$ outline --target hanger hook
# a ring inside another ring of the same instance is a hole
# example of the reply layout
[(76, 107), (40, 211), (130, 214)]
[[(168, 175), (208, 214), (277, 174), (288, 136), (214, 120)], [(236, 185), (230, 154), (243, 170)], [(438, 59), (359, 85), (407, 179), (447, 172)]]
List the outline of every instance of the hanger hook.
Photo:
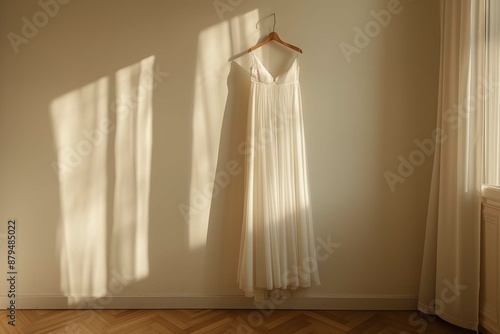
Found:
[(274, 20), (273, 23), (273, 32), (275, 32), (275, 28), (277, 19), (276, 18), (276, 14), (274, 13), (272, 14), (267, 16), (263, 18), (256, 23), (256, 29), (258, 29), (258, 27), (259, 23), (265, 19), (271, 17), (272, 15)]

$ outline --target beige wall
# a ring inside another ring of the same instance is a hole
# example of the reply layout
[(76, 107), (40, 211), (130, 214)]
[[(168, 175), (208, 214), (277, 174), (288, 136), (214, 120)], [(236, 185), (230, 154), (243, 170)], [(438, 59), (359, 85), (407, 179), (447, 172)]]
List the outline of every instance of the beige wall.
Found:
[[(299, 293), (308, 297), (412, 298), (417, 295), (432, 158), (422, 154), (425, 161), (391, 191), (384, 175), (387, 171), (398, 174), (399, 156), (418, 158), (416, 141), (430, 138), (435, 125), (439, 56), (439, 7), (437, 1), (371, 1), (328, 0), (156, 1), (68, 1), (45, 23), (38, 2), (0, 0), (0, 182), (0, 222), (14, 217), (19, 221), (18, 244), (19, 294), (31, 298), (44, 297), (103, 292), (116, 296), (239, 296), (236, 275), (241, 224), (243, 176), (237, 167), (232, 175), (226, 165), (229, 161), (242, 166), (244, 159), (237, 147), (244, 139), (249, 57), (244, 55), (232, 64), (226, 60), (248, 48), (269, 31), (270, 18), (262, 22), (260, 32), (254, 28), (258, 19), (275, 12), (278, 17), (276, 29), (283, 39), (301, 47), (305, 52), (300, 58), (302, 91), (315, 229), (318, 238), (335, 242), (335, 249), (319, 263), (322, 285)], [(56, 138), (70, 138), (76, 144), (85, 139), (81, 132), (104, 116), (115, 122), (111, 106), (116, 99), (117, 73), (122, 70), (134, 72), (139, 62), (153, 55), (157, 74), (152, 96), (152, 149), (149, 218), (146, 235), (131, 238), (145, 247), (123, 242), (117, 248), (112, 244), (115, 176), (115, 130), (93, 148), (101, 161), (84, 159), (79, 168), (91, 168), (94, 176), (67, 189), (60, 186), (52, 165), (57, 159)], [(113, 258), (125, 251), (136, 262), (147, 262), (139, 271), (129, 271), (127, 282), (112, 291), (109, 286), (114, 277)], [(37, 32), (25, 30), (32, 35), (14, 49), (7, 33), (22, 35), (23, 17), (32, 23), (34, 14), (40, 26)], [(211, 187), (216, 172), (227, 171), (230, 179), (207, 203), (198, 192)], [(370, 12), (390, 8), (390, 22), (378, 25)], [(270, 47), (260, 52), (266, 63), (269, 55), (291, 57), (279, 47)], [(76, 199), (80, 216), (61, 204), (69, 197)], [(355, 39), (356, 27), (371, 29), (372, 37)], [(106, 183), (101, 197), (94, 197), (89, 185), (98, 186)], [(99, 207), (104, 216), (94, 216), (88, 207)], [(64, 100), (64, 122), (56, 107)], [(353, 52), (347, 59), (340, 46)], [(5, 255), (5, 234), (2, 235), (2, 251)], [(6, 271), (4, 260), (0, 261), (0, 270)], [(269, 66), (279, 72), (277, 61)], [(0, 232), (7, 232), (3, 222)]]

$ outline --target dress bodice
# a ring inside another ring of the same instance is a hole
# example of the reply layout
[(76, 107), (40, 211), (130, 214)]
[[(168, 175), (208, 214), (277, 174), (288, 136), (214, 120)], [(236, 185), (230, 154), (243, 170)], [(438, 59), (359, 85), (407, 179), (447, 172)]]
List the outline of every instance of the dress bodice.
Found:
[(286, 84), (298, 82), (299, 78), (298, 54), (292, 62), (288, 69), (281, 74), (274, 78), (257, 56), (252, 52), (252, 56), (253, 60), (251, 70), (251, 78), (252, 82), (262, 84), (268, 85), (277, 84)]

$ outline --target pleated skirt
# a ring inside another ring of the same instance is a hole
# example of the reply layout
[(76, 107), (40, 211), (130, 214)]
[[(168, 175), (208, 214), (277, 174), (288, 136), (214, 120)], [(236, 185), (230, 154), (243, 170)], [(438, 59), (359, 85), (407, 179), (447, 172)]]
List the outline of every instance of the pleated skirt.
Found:
[(309, 190), (309, 180), (307, 167), (300, 85), (298, 81), (284, 84), (263, 84), (253, 81), (251, 86), (246, 141), (244, 151), (246, 158), (244, 212), (238, 270), (238, 284), (246, 296), (265, 299), (270, 292), (288, 295), (293, 290), (320, 284), (316, 254), (314, 232)]

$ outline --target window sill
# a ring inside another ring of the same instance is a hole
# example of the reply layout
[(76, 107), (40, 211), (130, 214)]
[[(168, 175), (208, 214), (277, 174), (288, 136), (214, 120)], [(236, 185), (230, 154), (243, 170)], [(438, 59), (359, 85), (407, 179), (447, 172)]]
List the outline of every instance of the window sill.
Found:
[(490, 186), (483, 186), (482, 189), (483, 204), (486, 204), (497, 207), (500, 207), (500, 187)]

